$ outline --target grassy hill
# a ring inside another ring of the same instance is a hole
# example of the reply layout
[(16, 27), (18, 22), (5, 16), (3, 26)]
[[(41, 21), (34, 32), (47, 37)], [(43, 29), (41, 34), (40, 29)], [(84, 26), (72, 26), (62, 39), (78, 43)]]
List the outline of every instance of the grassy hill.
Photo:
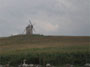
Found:
[[(34, 54), (34, 58), (38, 56), (39, 54), (41, 58), (42, 54), (47, 56), (49, 59), (49, 61), (47, 58), (47, 62), (49, 62), (53, 60), (51, 59), (50, 58), (51, 57), (55, 58), (53, 59), (54, 63), (56, 59), (57, 61), (57, 58), (61, 58), (59, 57), (63, 58), (62, 60), (65, 58), (68, 59), (69, 57), (69, 60), (68, 61), (59, 61), (63, 64), (64, 62), (67, 63), (67, 62), (71, 63), (71, 59), (74, 58), (79, 58), (79, 57), (83, 58), (87, 57), (84, 55), (87, 54), (89, 57), (90, 53), (89, 55), (86, 53), (88, 52), (89, 54), (90, 50), (90, 36), (51, 36), (35, 35), (32, 36), (28, 35), (19, 35), (15, 36), (5, 37), (0, 38), (0, 56), (4, 57), (5, 59), (6, 57), (9, 58), (7, 57), (11, 58), (12, 56), (10, 55), (14, 55), (16, 58), (16, 56), (19, 57), (20, 55), (20, 59), (17, 59), (18, 63), (21, 59), (26, 58), (30, 55), (30, 56)], [(76, 60), (72, 60), (74, 61), (72, 62), (78, 61)], [(85, 59), (81, 59), (84, 60), (88, 61)], [(13, 61), (15, 62), (16, 60), (11, 61), (14, 62)], [(79, 61), (79, 62), (82, 60), (77, 60)], [(85, 62), (81, 63), (82, 64)], [(88, 62), (90, 62), (89, 60)], [(58, 64), (60, 64), (59, 62)], [(63, 55), (65, 56), (62, 56)], [(90, 57), (89, 58), (90, 60)], [(9, 59), (8, 60), (10, 61)], [(56, 63), (57, 65), (57, 62)]]
[[(10, 52), (16, 51), (20, 51), (33, 48), (53, 48), (51, 47), (55, 48), (66, 48), (71, 51), (70, 48), (76, 50), (83, 50), (83, 52), (86, 48), (86, 51), (88, 47), (89, 49), (90, 41), (90, 37), (86, 36), (76, 36), (78, 37), (72, 36), (48, 36), (34, 35), (33, 36), (27, 35), (16, 35), (18, 36), (14, 36), (8, 37), (0, 38), (0, 54)], [(64, 50), (66, 49), (62, 49)]]

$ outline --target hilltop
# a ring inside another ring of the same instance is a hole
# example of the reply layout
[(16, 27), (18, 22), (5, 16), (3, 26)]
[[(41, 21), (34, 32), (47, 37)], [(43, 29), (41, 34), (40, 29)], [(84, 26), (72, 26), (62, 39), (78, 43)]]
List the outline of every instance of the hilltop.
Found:
[(89, 48), (88, 46), (90, 45), (90, 36), (50, 36), (36, 35), (31, 35), (33, 36), (27, 35), (15, 35), (17, 36), (4, 37), (0, 38), (0, 54), (10, 52), (16, 51), (20, 51), (33, 48), (75, 48), (79, 50), (80, 48), (80, 50), (83, 49), (83, 50)]

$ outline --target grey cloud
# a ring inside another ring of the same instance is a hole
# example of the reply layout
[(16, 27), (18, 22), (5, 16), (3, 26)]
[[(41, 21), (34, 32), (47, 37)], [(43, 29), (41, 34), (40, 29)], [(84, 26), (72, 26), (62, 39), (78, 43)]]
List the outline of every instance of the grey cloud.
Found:
[[(38, 33), (48, 35), (76, 35), (80, 36), (78, 35), (90, 36), (90, 29), (89, 31), (90, 25), (90, 19), (89, 21), (90, 15), (90, 0), (0, 0), (0, 36), (6, 36), (16, 33), (22, 33), (25, 27), (28, 23), (28, 21), (29, 17), (30, 17), (33, 23), (34, 25), (35, 23), (36, 33)], [(45, 28), (50, 25), (51, 25), (52, 27), (54, 26), (53, 30), (50, 30), (51, 28), (50, 29), (49, 27), (49, 32), (48, 29)], [(58, 25), (58, 28), (55, 28), (56, 25)], [(50, 24), (48, 25), (46, 24)]]

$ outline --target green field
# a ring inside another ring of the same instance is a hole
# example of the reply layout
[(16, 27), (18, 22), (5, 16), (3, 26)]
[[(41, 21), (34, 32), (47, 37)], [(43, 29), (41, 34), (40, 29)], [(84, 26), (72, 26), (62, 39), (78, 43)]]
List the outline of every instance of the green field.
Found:
[(27, 59), (27, 63), (37, 63), (41, 64), (50, 63), (56, 65), (61, 65), (69, 63), (72, 64), (79, 65), (77, 64), (82, 65), (86, 63), (86, 62), (90, 63), (90, 36), (51, 36), (35, 35), (32, 36), (28, 35), (16, 35), (18, 36), (2, 37), (0, 39), (0, 64), (4, 64), (8, 63), (8, 60), (12, 65), (21, 63), (23, 59)]

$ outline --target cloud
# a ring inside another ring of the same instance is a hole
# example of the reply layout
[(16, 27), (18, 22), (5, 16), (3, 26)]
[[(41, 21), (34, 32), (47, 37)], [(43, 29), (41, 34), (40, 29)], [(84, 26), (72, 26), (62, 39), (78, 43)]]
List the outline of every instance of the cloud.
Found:
[(48, 31), (56, 31), (57, 30), (59, 26), (57, 25), (53, 25), (49, 23), (45, 25), (45, 30)]
[(89, 8), (90, 4), (90, 0), (0, 0), (0, 36), (6, 36), (10, 35), (14, 33), (22, 33), (25, 28), (28, 24), (28, 19), (31, 18), (32, 23), (35, 23), (36, 32), (34, 33), (38, 33), (48, 35), (75, 35), (79, 36), (82, 35), (86, 36), (90, 36), (90, 29), (89, 31), (90, 25), (90, 6)]
[[(41, 27), (42, 27), (43, 30), (47, 32), (51, 32), (54, 31), (54, 32), (58, 30), (59, 26), (57, 24), (55, 25), (48, 23), (43, 23)], [(44, 28), (43, 26), (44, 24)]]

